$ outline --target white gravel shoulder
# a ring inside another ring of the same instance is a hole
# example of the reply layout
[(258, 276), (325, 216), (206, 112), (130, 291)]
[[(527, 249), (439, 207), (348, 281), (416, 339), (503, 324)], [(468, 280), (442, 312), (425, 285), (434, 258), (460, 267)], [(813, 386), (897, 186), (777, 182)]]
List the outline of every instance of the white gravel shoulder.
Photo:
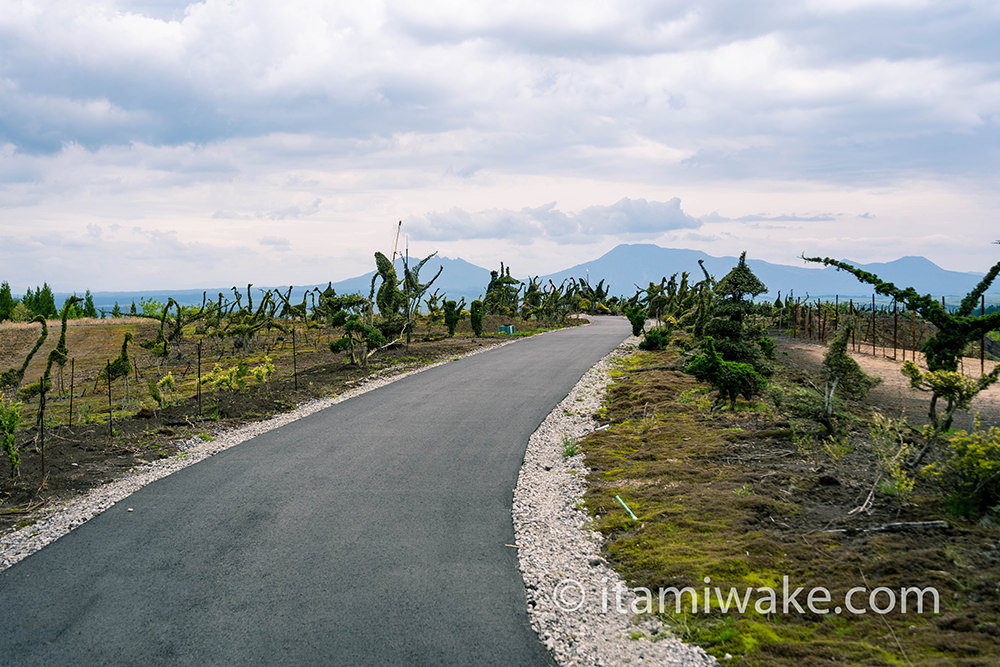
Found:
[(587, 372), (530, 438), (514, 495), (513, 514), (516, 542), (532, 625), (561, 666), (601, 665), (718, 666), (718, 662), (701, 648), (690, 646), (673, 637), (654, 616), (638, 616), (630, 611), (635, 596), (619, 575), (609, 567), (601, 555), (602, 535), (589, 529), (589, 516), (581, 507), (588, 472), (582, 453), (564, 457), (566, 442), (574, 442), (598, 427), (591, 417), (600, 407), (610, 376), (611, 359), (632, 353), (640, 339), (631, 337)]
[[(361, 382), (356, 388), (332, 397), (307, 401), (292, 410), (262, 421), (249, 423), (233, 428), (213, 432), (207, 427), (211, 440), (196, 437), (178, 442), (181, 452), (172, 457), (134, 468), (119, 479), (94, 488), (76, 498), (44, 508), (37, 513), (35, 523), (18, 529), (10, 529), (0, 536), (0, 572), (60, 537), (129, 496), (143, 486), (266, 432), (307, 416), (321, 410), (403, 378), (449, 362), (445, 360), (411, 369), (392, 368), (372, 375)], [(481, 347), (460, 356), (470, 356), (519, 341), (514, 339)]]

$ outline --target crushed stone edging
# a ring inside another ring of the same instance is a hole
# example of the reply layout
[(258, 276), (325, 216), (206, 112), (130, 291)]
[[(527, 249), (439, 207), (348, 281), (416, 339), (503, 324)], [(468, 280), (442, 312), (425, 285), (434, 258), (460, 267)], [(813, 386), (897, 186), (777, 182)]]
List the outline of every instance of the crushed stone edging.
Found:
[(530, 620), (539, 637), (561, 666), (661, 665), (675, 667), (717, 667), (719, 663), (699, 647), (689, 646), (670, 634), (655, 617), (618, 613), (616, 597), (621, 594), (622, 607), (628, 609), (635, 595), (601, 555), (602, 536), (589, 528), (590, 518), (581, 507), (588, 471), (582, 453), (564, 457), (564, 437), (575, 442), (599, 426), (591, 417), (600, 407), (608, 384), (612, 360), (632, 353), (640, 338), (630, 337), (589, 370), (530, 437), (514, 495), (512, 516)]

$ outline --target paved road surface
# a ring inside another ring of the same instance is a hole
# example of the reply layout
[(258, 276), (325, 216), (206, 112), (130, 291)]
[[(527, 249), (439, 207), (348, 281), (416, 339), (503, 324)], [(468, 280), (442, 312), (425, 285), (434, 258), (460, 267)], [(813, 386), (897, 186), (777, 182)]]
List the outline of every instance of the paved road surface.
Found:
[(623, 319), (600, 318), (590, 326), (539, 336), (414, 375), (265, 434), (154, 483), (0, 575), (0, 663), (15, 665), (179, 664), (334, 665), (545, 665), (552, 660), (529, 625), (516, 557), (510, 513), (512, 493), (529, 435), (588, 368), (629, 334)]

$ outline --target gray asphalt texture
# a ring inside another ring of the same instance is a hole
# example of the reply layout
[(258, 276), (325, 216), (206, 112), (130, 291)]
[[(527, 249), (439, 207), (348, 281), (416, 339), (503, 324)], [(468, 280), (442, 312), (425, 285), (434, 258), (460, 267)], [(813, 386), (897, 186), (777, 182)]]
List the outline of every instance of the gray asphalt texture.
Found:
[(593, 324), (534, 337), (416, 374), (269, 432), (151, 484), (0, 575), (0, 665), (547, 665), (553, 662), (529, 624), (514, 542), (511, 515), (512, 494), (529, 436), (586, 370), (629, 335), (629, 324), (621, 318), (597, 318)]

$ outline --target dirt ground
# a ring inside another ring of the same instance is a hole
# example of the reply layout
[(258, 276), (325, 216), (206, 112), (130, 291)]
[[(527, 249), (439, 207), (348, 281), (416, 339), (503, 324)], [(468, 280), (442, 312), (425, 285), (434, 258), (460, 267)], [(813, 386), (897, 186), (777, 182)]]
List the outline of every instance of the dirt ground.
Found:
[[(911, 388), (908, 380), (900, 371), (903, 361), (902, 350), (896, 351), (897, 359), (891, 359), (892, 349), (876, 348), (876, 354), (851, 352), (852, 356), (866, 373), (883, 378), (882, 383), (873, 388), (865, 404), (878, 408), (893, 417), (900, 417), (903, 413), (916, 428), (925, 423), (929, 400), (929, 394)], [(974, 398), (969, 410), (957, 412), (953, 428), (971, 430), (975, 413), (979, 413), (983, 428), (1000, 424), (1000, 383), (996, 383)], [(783, 336), (776, 338), (778, 357), (786, 357), (790, 363), (818, 373), (828, 346)], [(959, 368), (969, 377), (980, 378), (980, 359), (964, 358)], [(991, 372), (997, 362), (985, 360), (983, 367), (986, 373)], [(917, 365), (926, 370), (923, 354), (917, 352)]]

